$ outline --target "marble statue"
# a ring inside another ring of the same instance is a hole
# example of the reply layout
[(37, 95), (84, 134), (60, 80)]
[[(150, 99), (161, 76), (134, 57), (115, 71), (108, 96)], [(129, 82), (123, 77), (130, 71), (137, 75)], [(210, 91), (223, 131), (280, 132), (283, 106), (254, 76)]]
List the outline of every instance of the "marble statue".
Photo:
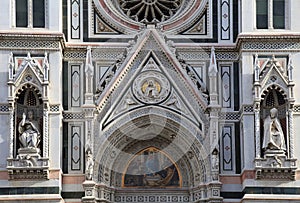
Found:
[(92, 153), (90, 149), (88, 149), (86, 153), (87, 154), (86, 157), (87, 161), (86, 159), (86, 179), (88, 180), (92, 180), (93, 170), (94, 162), (92, 157)]
[(277, 117), (278, 111), (276, 108), (272, 108), (270, 111), (270, 115), (264, 119), (264, 128), (263, 147), (261, 147), (265, 150), (286, 150), (285, 143), (285, 141), (283, 131), (279, 120)]
[(20, 132), (19, 140), (23, 148), (37, 148), (40, 140), (40, 133), (38, 127), (38, 122), (34, 120), (33, 112), (32, 111), (28, 111), (27, 116), (27, 118), (25, 113), (23, 113), (21, 122), (19, 124), (19, 134)]

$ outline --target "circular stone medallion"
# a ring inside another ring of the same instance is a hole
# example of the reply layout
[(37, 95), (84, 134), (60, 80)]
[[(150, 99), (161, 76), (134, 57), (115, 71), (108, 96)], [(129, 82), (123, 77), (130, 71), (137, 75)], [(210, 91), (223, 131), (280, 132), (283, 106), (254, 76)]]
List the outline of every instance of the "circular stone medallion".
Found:
[(170, 84), (166, 77), (161, 73), (160, 72), (152, 71), (145, 71), (147, 72), (142, 72), (135, 80), (133, 84), (133, 92), (135, 97), (140, 101), (144, 103), (154, 104), (159, 103), (163, 101), (169, 96), (170, 90)]

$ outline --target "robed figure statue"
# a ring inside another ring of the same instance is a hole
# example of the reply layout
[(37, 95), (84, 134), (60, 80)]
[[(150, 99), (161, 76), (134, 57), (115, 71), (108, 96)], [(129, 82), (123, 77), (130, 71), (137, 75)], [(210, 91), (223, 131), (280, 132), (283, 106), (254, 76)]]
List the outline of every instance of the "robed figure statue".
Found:
[(23, 148), (37, 148), (40, 140), (40, 134), (37, 121), (34, 120), (33, 113), (32, 111), (28, 111), (27, 116), (27, 118), (25, 113), (23, 113), (21, 122), (19, 124), (19, 134), (20, 132), (19, 140)]
[(272, 108), (270, 111), (270, 115), (264, 119), (264, 130), (263, 147), (261, 147), (265, 150), (286, 150), (284, 135), (279, 119), (277, 117), (278, 111), (276, 108)]

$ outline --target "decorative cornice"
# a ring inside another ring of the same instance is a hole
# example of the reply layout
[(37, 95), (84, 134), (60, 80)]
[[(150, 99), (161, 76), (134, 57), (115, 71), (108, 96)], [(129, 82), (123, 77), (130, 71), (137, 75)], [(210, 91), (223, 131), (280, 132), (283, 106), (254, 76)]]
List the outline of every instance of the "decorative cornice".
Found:
[(17, 31), (15, 32), (0, 32), (0, 45), (1, 49), (7, 49), (12, 50), (10, 49), (19, 50), (37, 49), (48, 50), (60, 50), (64, 48), (65, 46), (65, 38), (63, 33), (51, 32), (24, 32)]
[(251, 33), (242, 34), (244, 33), (239, 34), (236, 43), (236, 50), (243, 51), (255, 51), (259, 50), (264, 51), (272, 51), (276, 50), (285, 51), (299, 51), (300, 49), (300, 34), (298, 33), (290, 33), (286, 32), (282, 33), (269, 32), (268, 34), (266, 33)]

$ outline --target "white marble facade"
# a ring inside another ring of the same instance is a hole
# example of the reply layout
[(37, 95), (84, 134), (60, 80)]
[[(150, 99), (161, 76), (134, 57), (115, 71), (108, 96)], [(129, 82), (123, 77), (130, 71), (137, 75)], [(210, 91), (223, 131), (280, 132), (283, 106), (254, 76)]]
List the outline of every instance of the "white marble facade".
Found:
[(1, 4), (0, 23), (0, 202), (112, 202), (122, 203), (133, 202), (186, 202), (190, 203), (201, 202), (299, 202), (300, 181), (298, 172), (300, 152), (299, 148), (300, 110), (300, 26), (298, 22), (300, 2), (293, 0), (174, 0), (170, 1), (162, 0), (2, 0)]

